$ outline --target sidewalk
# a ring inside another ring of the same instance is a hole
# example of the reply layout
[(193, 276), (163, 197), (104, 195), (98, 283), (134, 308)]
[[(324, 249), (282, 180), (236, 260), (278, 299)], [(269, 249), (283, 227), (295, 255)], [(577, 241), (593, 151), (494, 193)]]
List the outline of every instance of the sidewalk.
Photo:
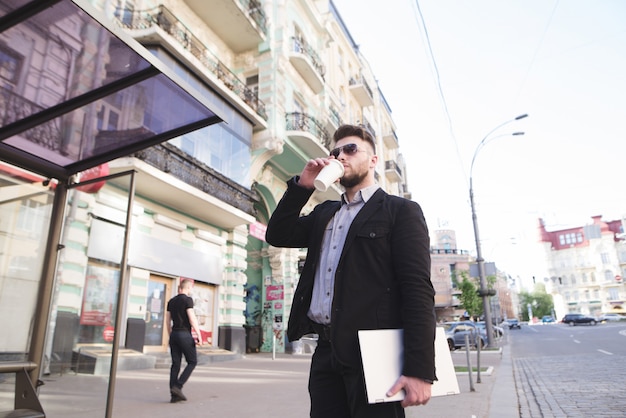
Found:
[[(168, 417), (176, 416), (197, 417), (242, 418), (308, 417), (309, 403), (307, 388), (310, 355), (277, 354), (275, 360), (270, 353), (248, 354), (242, 358), (198, 366), (184, 389), (189, 401), (173, 404), (169, 403), (168, 379), (169, 369), (153, 369), (118, 372), (115, 388), (115, 399), (112, 412), (115, 418)], [(471, 392), (468, 374), (457, 374), (461, 394), (434, 398), (425, 406), (407, 408), (407, 418), (445, 417), (450, 418), (490, 417), (495, 418), (518, 417), (517, 398), (508, 346), (504, 346), (501, 353), (483, 351), (481, 355), (481, 367), (489, 367), (488, 371), (481, 373), (481, 383), (475, 383), (477, 376), (472, 374), (475, 392)], [(40, 388), (40, 398), (48, 418), (105, 417), (107, 382), (105, 378), (91, 375), (77, 375), (69, 374), (62, 376), (46, 376), (45, 385)], [(461, 350), (451, 353), (455, 365), (466, 366), (466, 353)], [(470, 358), (472, 366), (476, 367), (476, 353), (471, 351)]]

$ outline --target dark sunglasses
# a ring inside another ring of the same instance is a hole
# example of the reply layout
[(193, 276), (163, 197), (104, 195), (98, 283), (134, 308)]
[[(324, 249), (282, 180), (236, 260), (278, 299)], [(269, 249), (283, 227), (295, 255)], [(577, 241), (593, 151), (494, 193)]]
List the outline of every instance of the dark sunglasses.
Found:
[(359, 151), (361, 151), (355, 143), (351, 143), (335, 148), (331, 151), (330, 150), (330, 155), (334, 157), (334, 158), (338, 158), (341, 153), (342, 152), (347, 155), (353, 155), (357, 153)]

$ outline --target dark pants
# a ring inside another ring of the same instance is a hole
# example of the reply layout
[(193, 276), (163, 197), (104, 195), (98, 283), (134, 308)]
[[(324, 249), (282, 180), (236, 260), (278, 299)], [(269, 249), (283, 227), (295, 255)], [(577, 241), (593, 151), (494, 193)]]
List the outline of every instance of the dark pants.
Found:
[[(190, 332), (185, 330), (173, 330), (169, 339), (169, 343), (172, 361), (170, 376), (170, 388), (175, 387), (182, 388), (190, 376), (197, 364), (197, 355), (195, 342)], [(180, 368), (183, 354), (187, 364), (179, 378)]]
[(394, 402), (375, 404), (368, 404), (365, 389), (364, 377), (361, 369), (355, 369), (338, 362), (332, 352), (330, 341), (319, 341), (312, 358), (309, 380), (309, 390), (311, 401), (311, 418), (405, 418), (405, 413), (399, 402)]

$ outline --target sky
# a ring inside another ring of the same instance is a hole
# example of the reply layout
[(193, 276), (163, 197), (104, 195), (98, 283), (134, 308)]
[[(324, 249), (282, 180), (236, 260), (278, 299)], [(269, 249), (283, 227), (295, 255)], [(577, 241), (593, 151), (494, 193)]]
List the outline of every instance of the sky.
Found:
[[(626, 143), (626, 2), (617, 0), (333, 0), (355, 42), (373, 70), (377, 83), (391, 108), (402, 155), (407, 163), (407, 181), (414, 200), (421, 204), (430, 230), (449, 229), (456, 231), (458, 247), (476, 254), (469, 191), (471, 178), (483, 257), (530, 288), (533, 276), (546, 277), (545, 256), (537, 239), (538, 217), (543, 219), (549, 231), (592, 223), (591, 216), (602, 215), (605, 221), (620, 219), (626, 212), (624, 182)], [(515, 121), (523, 113), (529, 117)], [(472, 156), (477, 155), (471, 171)]]

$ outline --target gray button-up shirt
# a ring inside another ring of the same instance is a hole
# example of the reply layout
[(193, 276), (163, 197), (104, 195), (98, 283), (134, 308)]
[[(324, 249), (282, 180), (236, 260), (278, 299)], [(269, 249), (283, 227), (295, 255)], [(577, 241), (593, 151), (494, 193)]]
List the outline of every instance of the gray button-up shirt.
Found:
[(308, 316), (314, 322), (327, 325), (331, 324), (331, 312), (334, 293), (335, 275), (337, 267), (345, 242), (348, 231), (355, 217), (364, 205), (378, 189), (380, 185), (372, 185), (357, 192), (352, 202), (347, 202), (345, 195), (342, 195), (342, 206), (335, 214), (326, 227), (322, 243), (320, 256), (315, 276), (312, 298)]

